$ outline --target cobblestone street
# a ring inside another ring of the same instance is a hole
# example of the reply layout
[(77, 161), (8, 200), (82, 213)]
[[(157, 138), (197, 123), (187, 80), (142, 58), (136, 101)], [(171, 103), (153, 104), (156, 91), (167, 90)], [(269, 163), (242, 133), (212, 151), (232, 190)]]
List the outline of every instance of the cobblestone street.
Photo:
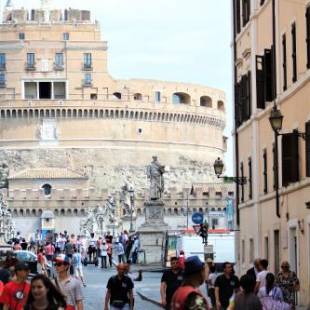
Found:
[[(84, 268), (84, 274), (87, 282), (87, 286), (84, 290), (85, 296), (85, 310), (96, 310), (103, 309), (103, 303), (105, 295), (107, 282), (110, 276), (116, 274), (115, 268), (102, 271), (102, 270), (91, 265)], [(140, 288), (152, 290), (159, 290), (159, 286), (161, 274), (159, 273), (144, 273), (144, 278), (142, 282), (135, 282), (135, 309), (138, 310), (146, 309), (151, 310), (157, 310), (161, 308), (147, 301), (142, 300), (137, 294), (137, 290)]]

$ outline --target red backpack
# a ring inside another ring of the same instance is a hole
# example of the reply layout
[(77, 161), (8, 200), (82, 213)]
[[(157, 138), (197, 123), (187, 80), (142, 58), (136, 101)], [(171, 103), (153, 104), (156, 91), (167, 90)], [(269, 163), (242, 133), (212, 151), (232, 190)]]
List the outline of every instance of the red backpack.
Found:
[[(194, 293), (204, 298), (204, 297), (200, 291), (191, 286), (180, 286), (174, 294), (172, 299), (171, 308), (173, 310), (186, 310), (185, 307), (185, 303), (187, 299), (190, 294)], [(206, 309), (209, 309), (207, 305)], [(208, 304), (206, 300), (206, 305)]]

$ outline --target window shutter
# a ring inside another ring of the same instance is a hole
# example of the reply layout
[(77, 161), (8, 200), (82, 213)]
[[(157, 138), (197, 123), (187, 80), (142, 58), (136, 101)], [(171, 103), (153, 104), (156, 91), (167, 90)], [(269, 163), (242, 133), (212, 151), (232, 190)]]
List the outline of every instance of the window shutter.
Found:
[(241, 15), (240, 4), (240, 0), (236, 0), (236, 14), (235, 18), (236, 24), (236, 30), (237, 34), (240, 33), (241, 29)]
[(265, 109), (265, 97), (264, 78), (264, 57), (262, 56), (256, 56), (256, 78), (257, 98), (257, 108), (261, 109)]
[(310, 121), (308, 121), (305, 125), (306, 141), (305, 139), (306, 149), (306, 177), (310, 177)]
[(246, 109), (246, 119), (250, 119), (251, 115), (251, 97), (252, 93), (251, 88), (251, 71), (249, 71), (247, 77), (247, 81), (246, 86), (247, 92)]
[(292, 81), (295, 82), (297, 81), (297, 51), (296, 34), (296, 25), (294, 22), (291, 27), (292, 45)]
[(238, 82), (235, 86), (235, 118), (236, 126), (238, 127), (241, 125), (242, 121), (242, 117), (241, 100), (241, 84), (239, 83)]
[(291, 183), (299, 181), (299, 157), (298, 136), (295, 131), (292, 133), (284, 134), (282, 137), (282, 185), (287, 186)]
[(272, 50), (270, 49), (265, 49), (264, 54), (264, 79), (265, 97), (266, 101), (271, 101), (274, 99), (273, 94), (273, 82), (274, 84), (273, 77), (273, 59)]
[(307, 51), (307, 67), (309, 70), (310, 66), (310, 7), (307, 7), (306, 14), (306, 35)]
[(246, 11), (245, 6), (246, 8), (245, 1), (247, 0), (241, 0), (242, 2), (242, 22), (243, 28), (246, 24)]

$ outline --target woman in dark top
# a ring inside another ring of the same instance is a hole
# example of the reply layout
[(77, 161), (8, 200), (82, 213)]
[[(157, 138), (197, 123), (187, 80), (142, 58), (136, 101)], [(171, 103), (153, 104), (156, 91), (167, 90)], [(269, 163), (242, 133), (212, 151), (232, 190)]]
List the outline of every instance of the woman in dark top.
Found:
[(26, 304), (23, 310), (62, 310), (66, 308), (66, 303), (65, 298), (62, 294), (51, 281), (49, 278), (44, 275), (40, 274), (34, 277), (31, 282), (31, 290)]
[(256, 282), (254, 278), (248, 275), (245, 275), (240, 278), (240, 285), (242, 289), (235, 297), (231, 304), (229, 308), (231, 310), (262, 310), (262, 305), (258, 297), (254, 294), (254, 290)]

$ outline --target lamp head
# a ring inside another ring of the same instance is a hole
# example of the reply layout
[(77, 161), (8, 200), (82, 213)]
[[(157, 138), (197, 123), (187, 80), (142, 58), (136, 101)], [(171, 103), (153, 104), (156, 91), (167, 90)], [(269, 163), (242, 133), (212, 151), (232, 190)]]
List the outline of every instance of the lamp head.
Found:
[(282, 115), (280, 110), (278, 109), (276, 105), (275, 105), (272, 110), (270, 114), (269, 121), (271, 126), (274, 131), (278, 133), (282, 128), (283, 119), (283, 115)]
[(217, 158), (214, 163), (214, 168), (215, 174), (216, 174), (218, 178), (222, 175), (224, 167), (224, 165), (223, 161), (219, 158)]

